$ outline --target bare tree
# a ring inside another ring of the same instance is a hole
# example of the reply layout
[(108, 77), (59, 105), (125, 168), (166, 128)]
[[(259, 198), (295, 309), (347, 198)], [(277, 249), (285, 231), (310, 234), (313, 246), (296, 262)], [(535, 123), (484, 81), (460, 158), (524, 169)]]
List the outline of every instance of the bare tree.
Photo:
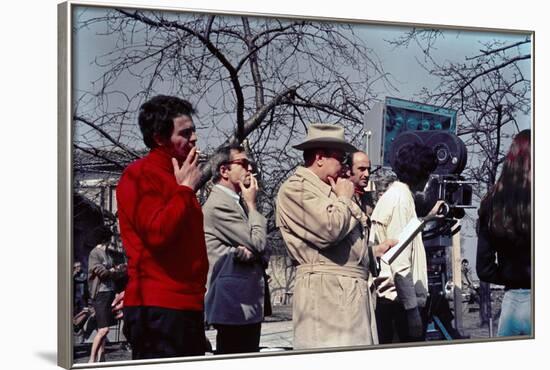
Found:
[[(79, 63), (79, 68), (91, 70), (96, 74), (91, 83), (84, 82), (78, 85), (74, 115), (76, 131), (74, 142), (76, 171), (87, 172), (92, 157), (96, 170), (101, 169), (108, 173), (119, 172), (130, 162), (144, 154), (144, 148), (136, 125), (138, 108), (144, 101), (157, 94), (177, 95), (194, 103), (199, 109), (197, 123), (200, 138), (206, 142), (203, 152), (212, 153), (218, 146), (232, 142), (246, 143), (257, 166), (262, 189), (259, 200), (267, 217), (270, 241), (278, 252), (283, 251), (283, 244), (274, 224), (274, 200), (280, 184), (301, 161), (300, 153), (290, 147), (304, 137), (307, 125), (312, 122), (338, 122), (345, 127), (347, 136), (359, 142), (364, 112), (376, 96), (374, 85), (393, 89), (375, 54), (350, 25), (290, 19), (261, 18), (118, 9), (83, 8), (76, 16), (74, 32), (77, 40), (92, 34), (93, 46), (102, 52), (92, 56), (90, 65)], [(293, 278), (293, 270), (289, 261), (285, 261), (283, 291), (289, 291)], [(204, 163), (202, 185), (211, 175), (210, 163)], [(206, 186), (200, 195), (203, 199), (208, 191)]]
[[(143, 101), (158, 93), (170, 93), (187, 98), (199, 105), (203, 132), (207, 133), (212, 146), (248, 138), (256, 154), (267, 152), (270, 158), (279, 161), (292, 139), (304, 134), (306, 124), (315, 121), (340, 121), (352, 136), (360, 131), (363, 112), (375, 96), (371, 86), (381, 80), (387, 83), (387, 77), (372, 50), (357, 36), (349, 25), (307, 21), (159, 12), (124, 9), (108, 10), (87, 9), (78, 15), (75, 33), (92, 32), (111, 48), (94, 58), (93, 65), (99, 76), (92, 84), (78, 91), (74, 118), (78, 133), (74, 147), (100, 157), (103, 150), (116, 150), (126, 155), (127, 162), (138, 157), (141, 141), (135, 127), (136, 110)], [(204, 182), (209, 178), (209, 167), (205, 167)]]
[[(464, 61), (437, 61), (433, 55), (438, 39), (444, 37), (442, 31), (427, 29), (413, 29), (401, 38), (389, 42), (396, 46), (408, 46), (415, 43), (422, 51), (424, 58), (417, 60), (429, 74), (438, 78), (439, 82), (435, 88), (423, 88), (417, 95), (419, 99), (427, 103), (458, 110), (461, 120), (457, 135), (463, 139), (468, 147), (470, 157), (474, 165), (470, 165), (465, 173), (468, 177), (476, 180), (479, 185), (476, 189), (476, 193), (480, 198), (495, 181), (499, 164), (503, 162), (503, 156), (507, 148), (502, 147), (502, 138), (507, 138), (513, 133), (519, 131), (518, 116), (530, 114), (531, 104), (531, 83), (529, 75), (525, 75), (531, 56), (529, 49), (531, 41), (529, 37), (514, 43), (493, 40), (482, 43), (478, 54), (466, 57)], [(506, 125), (514, 127), (505, 130)]]

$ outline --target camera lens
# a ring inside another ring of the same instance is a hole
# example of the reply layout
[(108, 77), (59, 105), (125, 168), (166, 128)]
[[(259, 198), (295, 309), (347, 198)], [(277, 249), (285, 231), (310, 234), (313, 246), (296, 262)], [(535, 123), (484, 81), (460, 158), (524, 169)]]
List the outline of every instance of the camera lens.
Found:
[(449, 153), (448, 149), (442, 146), (439, 146), (436, 150), (436, 154), (438, 162), (440, 163), (444, 163), (447, 161), (449, 154)]

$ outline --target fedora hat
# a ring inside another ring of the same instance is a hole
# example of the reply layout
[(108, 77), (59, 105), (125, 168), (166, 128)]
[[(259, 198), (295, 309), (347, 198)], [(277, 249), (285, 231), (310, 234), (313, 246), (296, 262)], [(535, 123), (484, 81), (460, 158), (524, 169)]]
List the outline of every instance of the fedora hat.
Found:
[(342, 127), (332, 124), (315, 123), (309, 125), (307, 137), (305, 141), (297, 145), (293, 146), (295, 149), (304, 150), (314, 148), (327, 148), (341, 150), (347, 152), (354, 152), (358, 150), (355, 147), (346, 141), (344, 137), (344, 130)]

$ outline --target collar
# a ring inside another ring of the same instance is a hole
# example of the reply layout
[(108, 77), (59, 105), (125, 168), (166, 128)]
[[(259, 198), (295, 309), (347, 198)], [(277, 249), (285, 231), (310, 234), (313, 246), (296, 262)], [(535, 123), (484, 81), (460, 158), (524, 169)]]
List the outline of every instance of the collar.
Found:
[(332, 187), (324, 182), (312, 171), (307, 168), (302, 166), (298, 166), (296, 170), (296, 175), (297, 175), (312, 183), (316, 187), (320, 189), (323, 193), (329, 196), (332, 191)]
[(391, 187), (393, 187), (401, 189), (406, 190), (412, 193), (408, 185), (407, 184), (402, 182), (398, 180), (397, 180), (392, 183)]
[(164, 170), (173, 173), (174, 169), (173, 170), (172, 157), (166, 149), (161, 146), (154, 148), (150, 150), (149, 154), (147, 155), (147, 159), (160, 167)]
[(242, 211), (246, 217), (247, 213), (247, 209), (246, 211), (244, 204), (244, 200), (241, 204), (242, 199), (239, 194), (238, 194), (234, 191), (224, 186), (219, 184), (215, 184), (213, 188), (214, 191), (214, 189), (218, 189), (230, 197), (237, 205)]
[(215, 187), (221, 190), (228, 195), (237, 202), (239, 202), (240, 198), (239, 194), (238, 194), (234, 191), (222, 185), (218, 184), (215, 185)]
[(397, 180), (390, 185), (390, 188), (396, 189), (392, 191), (399, 193), (400, 194), (401, 194), (407, 198), (409, 202), (413, 202), (414, 204), (414, 196), (409, 186), (405, 183), (404, 183)]

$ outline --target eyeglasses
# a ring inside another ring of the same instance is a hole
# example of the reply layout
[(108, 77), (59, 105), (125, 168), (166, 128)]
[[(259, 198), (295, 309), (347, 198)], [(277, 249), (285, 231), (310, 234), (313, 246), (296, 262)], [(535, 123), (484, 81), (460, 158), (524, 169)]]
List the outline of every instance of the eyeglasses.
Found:
[(234, 164), (241, 165), (244, 169), (248, 170), (248, 169), (251, 164), (251, 163), (248, 159), (244, 158), (242, 159), (238, 159), (231, 161), (227, 162), (230, 164)]

